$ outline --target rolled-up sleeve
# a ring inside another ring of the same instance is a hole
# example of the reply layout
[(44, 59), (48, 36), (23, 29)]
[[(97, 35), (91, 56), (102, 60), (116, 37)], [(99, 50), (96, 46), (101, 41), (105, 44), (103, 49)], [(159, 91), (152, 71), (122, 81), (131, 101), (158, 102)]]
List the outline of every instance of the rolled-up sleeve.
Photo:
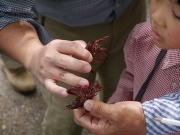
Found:
[(0, 0), (0, 30), (4, 28), (6, 26), (12, 23), (17, 22), (26, 22), (30, 24), (35, 28), (40, 40), (44, 45), (51, 41), (52, 39), (52, 38), (43, 26), (40, 25), (38, 21), (38, 14), (35, 8), (35, 0)]
[(147, 135), (163, 135), (171, 133), (180, 132), (180, 127), (178, 127), (173, 125), (169, 125), (158, 122), (153, 119), (156, 118), (168, 118), (178, 120), (180, 120), (180, 91), (178, 92), (163, 96), (162, 98), (156, 99), (149, 101), (147, 101), (142, 104), (143, 106), (144, 113), (146, 121), (147, 133)]

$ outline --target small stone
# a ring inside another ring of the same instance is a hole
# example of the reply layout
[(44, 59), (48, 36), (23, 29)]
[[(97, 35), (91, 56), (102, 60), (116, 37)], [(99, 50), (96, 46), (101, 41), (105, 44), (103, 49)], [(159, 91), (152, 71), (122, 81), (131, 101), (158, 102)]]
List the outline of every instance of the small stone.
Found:
[(26, 109), (26, 113), (29, 113), (30, 111), (27, 107)]
[(2, 126), (2, 130), (6, 130), (7, 127), (4, 123)]
[(15, 126), (20, 126), (20, 124), (18, 122), (14, 121), (13, 124)]
[(21, 106), (22, 110), (25, 106), (23, 105)]
[(22, 134), (26, 134), (28, 132), (26, 130), (22, 130), (21, 132)]
[(15, 109), (17, 113), (19, 110), (18, 108)]

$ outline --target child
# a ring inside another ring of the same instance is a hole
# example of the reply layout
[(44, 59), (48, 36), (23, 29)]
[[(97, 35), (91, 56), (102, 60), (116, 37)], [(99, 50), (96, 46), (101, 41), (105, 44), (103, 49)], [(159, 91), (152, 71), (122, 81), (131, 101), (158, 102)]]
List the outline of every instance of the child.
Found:
[[(150, 135), (162, 135), (170, 133), (175, 133), (172, 135), (179, 135), (180, 127), (170, 125), (166, 125), (155, 121), (154, 118), (158, 117), (162, 117), (180, 120), (180, 92), (178, 92), (180, 88), (180, 40), (179, 36), (180, 30), (180, 0), (151, 0), (151, 24), (147, 22), (139, 24), (134, 28), (129, 37), (124, 48), (126, 67), (121, 76), (116, 91), (109, 100), (108, 103), (116, 103), (109, 105), (96, 101), (86, 101), (84, 107), (91, 112), (100, 115), (102, 118), (97, 119), (95, 115), (83, 114), (81, 109), (74, 111), (75, 118), (75, 122), (96, 134), (104, 135), (117, 134), (117, 135), (124, 134), (134, 134), (141, 135), (145, 134)], [(151, 79), (141, 100), (142, 106), (136, 102), (132, 102), (135, 98), (141, 87), (146, 80), (148, 75), (152, 70), (157, 57), (162, 48), (168, 50), (156, 68), (153, 76)], [(88, 117), (90, 121), (86, 121)], [(125, 102), (119, 102), (121, 101), (127, 101)], [(112, 116), (106, 114), (108, 114), (114, 115)], [(90, 123), (89, 125), (85, 123)]]

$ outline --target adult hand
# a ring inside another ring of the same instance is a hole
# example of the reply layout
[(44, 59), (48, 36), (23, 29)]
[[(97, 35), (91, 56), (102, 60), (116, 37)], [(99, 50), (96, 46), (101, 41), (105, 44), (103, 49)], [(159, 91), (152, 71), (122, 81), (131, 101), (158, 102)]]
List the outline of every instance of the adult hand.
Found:
[[(146, 127), (145, 120), (141, 103), (132, 101), (120, 102), (113, 104), (106, 104), (96, 100), (87, 100), (84, 104), (84, 108), (75, 109), (74, 112), (74, 119), (77, 124), (83, 127), (91, 132), (96, 135), (145, 135), (146, 133)], [(84, 110), (86, 109), (87, 111)]]
[[(69, 84), (73, 86), (80, 86), (89, 85), (87, 80), (83, 78), (76, 76), (68, 71), (69, 70), (77, 71), (78, 72), (87, 73), (91, 71), (91, 67), (89, 63), (92, 61), (92, 56), (89, 51), (85, 49), (86, 43), (82, 41), (72, 41), (58, 40), (54, 40), (45, 46), (42, 45), (37, 34), (36, 30), (29, 24), (25, 22), (15, 22), (17, 23), (12, 23), (3, 28), (0, 32), (0, 50), (2, 51), (10, 57), (22, 64), (26, 68), (44, 85), (45, 85), (48, 90), (54, 94), (63, 97), (67, 96), (66, 89), (55, 84), (57, 81), (61, 81), (65, 83)], [(80, 58), (78, 59), (75, 58)]]
[[(36, 76), (41, 83), (46, 86), (47, 89), (52, 93), (58, 96), (64, 97), (68, 95), (65, 88), (62, 87), (57, 85), (57, 81), (61, 81), (70, 85), (75, 86), (80, 86), (89, 85), (88, 81), (85, 79), (81, 77), (79, 77), (68, 71), (71, 70), (79, 72), (86, 73), (87, 73), (91, 71), (91, 67), (89, 63), (90, 62), (92, 61), (92, 55), (85, 49), (86, 43), (82, 41), (75, 41), (57, 40), (53, 40), (53, 41), (46, 45), (41, 47), (34, 52), (30, 61), (28, 68), (33, 75)], [(78, 58), (80, 59), (75, 59)]]

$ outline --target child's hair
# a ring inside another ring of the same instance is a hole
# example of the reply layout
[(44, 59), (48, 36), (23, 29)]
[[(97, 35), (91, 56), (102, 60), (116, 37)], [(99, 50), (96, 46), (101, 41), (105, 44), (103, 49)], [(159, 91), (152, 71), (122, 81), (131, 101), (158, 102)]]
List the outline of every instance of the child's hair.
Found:
[(177, 0), (177, 4), (180, 5), (180, 0)]

